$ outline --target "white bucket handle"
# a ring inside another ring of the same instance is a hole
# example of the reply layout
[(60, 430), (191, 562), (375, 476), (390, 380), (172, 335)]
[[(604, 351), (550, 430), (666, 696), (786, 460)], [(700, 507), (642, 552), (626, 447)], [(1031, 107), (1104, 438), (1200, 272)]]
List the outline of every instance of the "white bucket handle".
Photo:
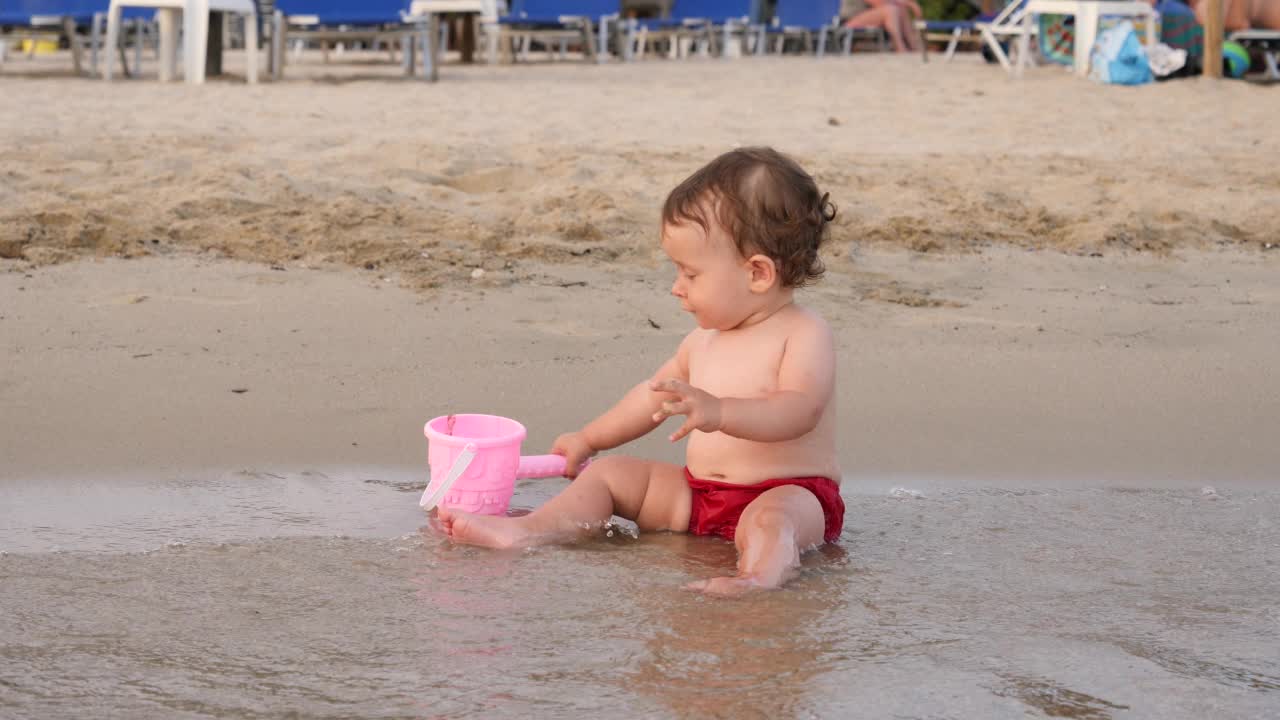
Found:
[(465, 473), (476, 454), (476, 446), (472, 443), (468, 443), (457, 457), (449, 471), (433, 494), (430, 489), (430, 482), (419, 503), (425, 512), (435, 507), (457, 480)]

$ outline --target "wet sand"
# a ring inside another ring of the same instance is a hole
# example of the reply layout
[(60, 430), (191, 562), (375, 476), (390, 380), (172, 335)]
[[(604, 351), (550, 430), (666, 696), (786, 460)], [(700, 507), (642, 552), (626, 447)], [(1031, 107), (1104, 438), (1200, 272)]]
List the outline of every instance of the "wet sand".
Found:
[[(0, 380), (6, 478), (83, 476), (124, 472), (280, 466), (290, 470), (375, 467), (423, 468), (423, 422), (448, 412), (486, 412), (518, 418), (530, 429), (525, 452), (543, 453), (557, 434), (587, 421), (667, 359), (692, 324), (666, 292), (670, 278), (664, 270), (543, 265), (530, 271), (537, 279), (505, 287), (414, 292), (381, 273), (288, 268), (189, 258), (89, 261), (0, 274), (5, 377)], [(1153, 487), (1277, 481), (1280, 462), (1275, 419), (1280, 416), (1280, 377), (1274, 370), (1280, 339), (1280, 254), (1194, 251), (1170, 260), (1143, 255), (1103, 259), (993, 249), (977, 256), (865, 251), (852, 260), (835, 258), (829, 276), (804, 298), (831, 319), (839, 346), (840, 460), (850, 483), (881, 487), (898, 479)], [(679, 453), (656, 433), (636, 444), (634, 451), (676, 462)]]

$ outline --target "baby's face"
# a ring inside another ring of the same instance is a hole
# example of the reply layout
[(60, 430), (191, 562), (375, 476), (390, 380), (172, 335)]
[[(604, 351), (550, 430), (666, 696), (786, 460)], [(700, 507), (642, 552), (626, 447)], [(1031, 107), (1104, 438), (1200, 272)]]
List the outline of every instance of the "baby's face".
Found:
[(662, 231), (662, 248), (675, 265), (676, 277), (671, 290), (672, 295), (679, 299), (684, 310), (692, 314), (701, 328), (726, 330), (737, 326), (751, 311), (754, 304), (749, 285), (751, 275), (748, 263), (741, 255), (731, 237), (714, 221), (708, 233), (694, 221), (678, 224), (664, 224)]

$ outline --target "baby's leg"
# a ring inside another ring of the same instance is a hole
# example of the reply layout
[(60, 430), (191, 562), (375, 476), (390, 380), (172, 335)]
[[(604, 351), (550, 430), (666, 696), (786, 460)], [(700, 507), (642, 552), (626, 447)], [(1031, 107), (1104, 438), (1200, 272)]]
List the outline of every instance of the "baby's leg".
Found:
[(575, 540), (583, 534), (597, 531), (613, 514), (635, 521), (642, 530), (672, 530), (682, 532), (688, 528), (691, 494), (682, 469), (678, 466), (622, 456), (609, 456), (594, 462), (562, 492), (528, 515), (517, 517), (478, 515), (439, 509), (439, 517), (446, 532), (457, 542), (497, 547), (522, 547)]
[(824, 542), (825, 519), (822, 507), (815, 495), (804, 487), (782, 486), (764, 492), (747, 506), (738, 523), (735, 534), (735, 543), (739, 552), (738, 573), (735, 577), (721, 577), (689, 584), (690, 588), (714, 594), (735, 595), (751, 590), (777, 588), (796, 575), (800, 566), (800, 554)]

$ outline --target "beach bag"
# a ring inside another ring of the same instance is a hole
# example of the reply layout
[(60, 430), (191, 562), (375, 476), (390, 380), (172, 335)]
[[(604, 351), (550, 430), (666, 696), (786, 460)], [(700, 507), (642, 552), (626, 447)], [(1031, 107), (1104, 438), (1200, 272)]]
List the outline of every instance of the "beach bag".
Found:
[(1153, 78), (1146, 54), (1131, 23), (1126, 21), (1099, 33), (1091, 53), (1089, 77), (1096, 81), (1111, 84), (1136, 85), (1151, 82)]

